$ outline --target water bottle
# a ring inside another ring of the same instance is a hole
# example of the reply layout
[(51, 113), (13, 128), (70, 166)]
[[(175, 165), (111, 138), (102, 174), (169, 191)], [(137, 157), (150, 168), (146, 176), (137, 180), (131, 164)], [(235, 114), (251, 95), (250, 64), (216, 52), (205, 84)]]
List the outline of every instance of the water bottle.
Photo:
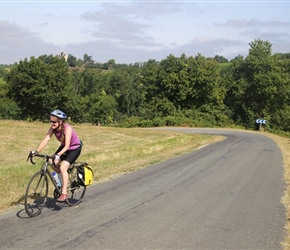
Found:
[(62, 174), (60, 173), (61, 174), (57, 174), (59, 180), (61, 185), (62, 185)]
[(52, 172), (52, 175), (58, 187), (61, 187), (61, 183), (59, 177), (58, 179), (58, 174), (56, 172)]

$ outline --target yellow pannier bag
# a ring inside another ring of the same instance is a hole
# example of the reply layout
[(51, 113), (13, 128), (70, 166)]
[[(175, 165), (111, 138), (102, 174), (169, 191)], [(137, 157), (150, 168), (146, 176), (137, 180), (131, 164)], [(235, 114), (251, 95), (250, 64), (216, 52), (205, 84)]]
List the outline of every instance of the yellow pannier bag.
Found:
[(78, 177), (79, 183), (83, 186), (88, 186), (92, 184), (93, 183), (93, 179), (94, 175), (92, 167), (91, 168), (88, 164), (84, 163), (83, 165), (77, 167), (78, 173)]

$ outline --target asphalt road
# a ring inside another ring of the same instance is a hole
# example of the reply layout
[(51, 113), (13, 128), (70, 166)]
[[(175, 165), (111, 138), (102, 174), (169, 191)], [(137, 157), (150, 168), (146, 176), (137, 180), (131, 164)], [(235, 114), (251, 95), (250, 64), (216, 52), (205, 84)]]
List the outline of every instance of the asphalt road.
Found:
[(33, 218), (28, 218), (23, 209), (0, 215), (0, 249), (282, 249), (280, 242), (284, 240), (285, 235), (284, 228), (286, 222), (285, 211), (281, 201), (285, 185), (283, 179), (283, 160), (280, 150), (273, 140), (262, 135), (252, 133), (205, 129), (182, 129), (186, 132), (221, 134), (228, 136), (224, 141), (212, 144), (189, 153), (151, 166), (136, 172), (124, 175), (112, 181), (92, 186), (88, 190), (84, 200), (78, 207), (69, 207), (65, 205), (56, 205), (51, 198), (40, 216)]

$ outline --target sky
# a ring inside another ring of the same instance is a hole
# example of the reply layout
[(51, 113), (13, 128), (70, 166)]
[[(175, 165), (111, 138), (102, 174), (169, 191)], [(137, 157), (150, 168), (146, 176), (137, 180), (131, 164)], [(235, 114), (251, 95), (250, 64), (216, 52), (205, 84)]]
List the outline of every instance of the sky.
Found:
[(0, 0), (0, 64), (10, 64), (42, 55), (57, 55), (63, 53), (72, 55), (79, 59), (83, 59), (84, 54), (89, 55), (95, 62), (104, 63), (112, 59), (118, 64), (133, 64), (137, 62), (146, 62), (152, 59), (160, 61), (171, 54), (179, 58), (183, 53), (187, 56), (194, 56), (200, 54), (206, 57), (223, 56), (229, 60), (239, 55), (246, 57), (250, 48), (249, 43), (259, 39), (270, 42), (272, 46), (272, 53), (290, 53), (290, 0), (266, 0), (262, 1), (256, 0), (228, 0), (195, 1), (181, 0), (171, 1), (161, 0), (157, 1), (149, 0), (140, 1), (136, 0), (126, 1), (117, 0), (113, 1), (106, 0), (102, 1), (92, 0), (74, 1), (40, 0), (36, 1), (14, 0)]

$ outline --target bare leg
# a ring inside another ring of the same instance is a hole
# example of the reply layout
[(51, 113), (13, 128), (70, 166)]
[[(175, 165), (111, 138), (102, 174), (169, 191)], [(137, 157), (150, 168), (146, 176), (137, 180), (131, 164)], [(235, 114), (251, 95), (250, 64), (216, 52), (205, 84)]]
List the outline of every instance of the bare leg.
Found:
[(60, 172), (59, 163), (57, 164), (53, 164), (51, 159), (50, 161), (49, 159), (49, 164), (52, 168), (52, 169), (58, 174), (62, 173)]
[(62, 161), (60, 165), (60, 171), (62, 175), (62, 193), (66, 195), (67, 194), (68, 178), (68, 173), (67, 171), (70, 165), (70, 163), (66, 161)]

